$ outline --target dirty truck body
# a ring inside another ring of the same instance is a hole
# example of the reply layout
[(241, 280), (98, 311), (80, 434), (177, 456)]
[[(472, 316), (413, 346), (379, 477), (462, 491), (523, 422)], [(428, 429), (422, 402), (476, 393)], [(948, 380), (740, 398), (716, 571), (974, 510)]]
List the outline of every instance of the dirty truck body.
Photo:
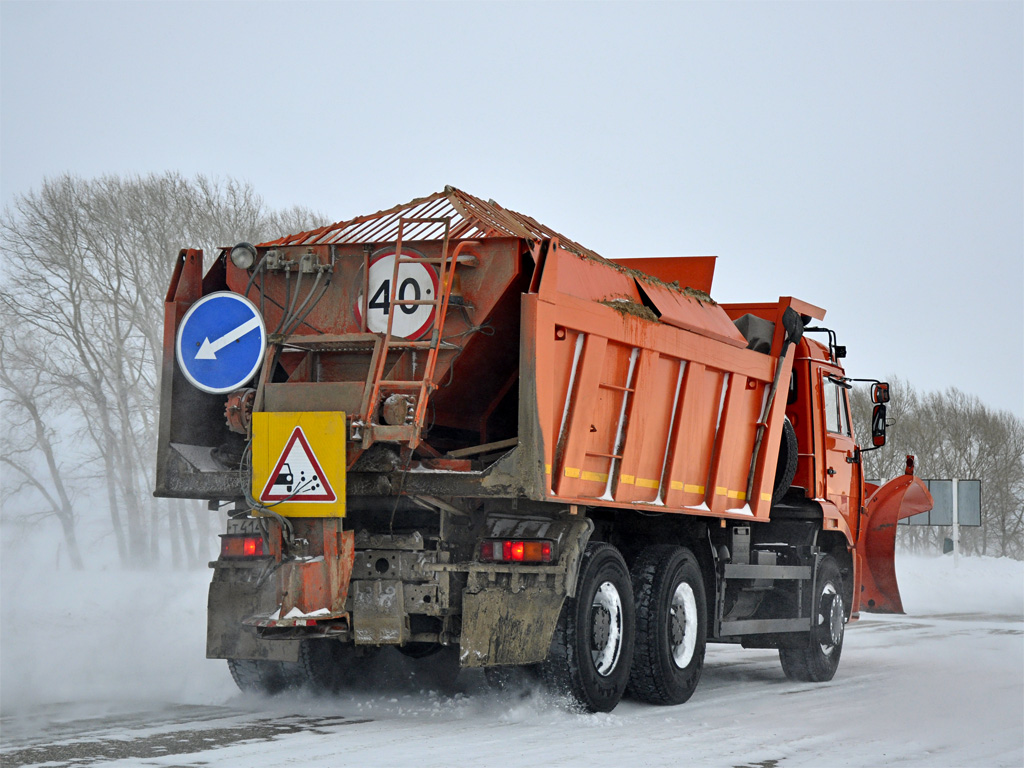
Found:
[[(238, 685), (270, 691), (301, 679), (317, 688), (336, 688), (368, 668), (376, 651), (391, 646), (425, 666), (483, 667), (499, 686), (513, 668), (534, 671), (584, 709), (608, 711), (627, 689), (642, 700), (669, 705), (687, 700), (699, 680), (707, 641), (778, 648), (786, 675), (801, 680), (830, 680), (841, 654), (844, 623), (863, 610), (902, 611), (892, 563), (896, 520), (930, 507), (927, 491), (911, 472), (879, 488), (866, 484), (849, 417), (847, 388), (834, 335), (817, 326), (825, 310), (794, 298), (744, 305), (719, 305), (710, 299), (714, 257), (609, 261), (530, 219), (449, 187), (442, 192), (393, 209), (261, 245), (222, 250), (204, 275), (201, 251), (181, 251), (167, 297), (157, 482), (159, 496), (206, 499), (229, 515), (209, 594), (208, 657), (228, 659)], [(257, 317), (212, 339), (184, 328), (202, 299), (226, 292), (247, 297)], [(204, 383), (200, 371), (255, 334), (266, 339), (253, 376), (230, 391)], [(884, 385), (876, 387), (875, 445), (884, 442)]]

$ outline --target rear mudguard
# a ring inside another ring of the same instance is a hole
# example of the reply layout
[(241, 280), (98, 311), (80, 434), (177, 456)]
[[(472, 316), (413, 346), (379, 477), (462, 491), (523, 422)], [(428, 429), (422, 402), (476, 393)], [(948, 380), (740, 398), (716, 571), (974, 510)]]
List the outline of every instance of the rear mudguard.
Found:
[(861, 562), (862, 588), (860, 599), (860, 608), (865, 611), (879, 613), (904, 613), (896, 577), (894, 560), (895, 540), (898, 520), (929, 510), (933, 507), (933, 499), (924, 483), (914, 475), (906, 474), (894, 479), (876, 489), (865, 504), (866, 523), (862, 525), (857, 548)]

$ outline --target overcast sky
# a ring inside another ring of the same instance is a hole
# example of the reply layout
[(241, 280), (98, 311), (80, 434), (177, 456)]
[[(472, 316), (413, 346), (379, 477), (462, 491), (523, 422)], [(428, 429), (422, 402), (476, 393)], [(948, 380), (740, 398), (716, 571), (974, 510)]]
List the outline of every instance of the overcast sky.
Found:
[(610, 258), (649, 255), (719, 255), (713, 296), (721, 301), (764, 301), (791, 294), (828, 309), (826, 320), (848, 347), (847, 370), (860, 377), (899, 375), (924, 391), (956, 386), (992, 405), (1024, 416), (1024, 3), (426, 3), (57, 3), (4, 1), (0, 3), (0, 189), (4, 206), (48, 177), (68, 171), (83, 176), (175, 171), (248, 179), (272, 206), (306, 205), (340, 221), (454, 185), (531, 216)]

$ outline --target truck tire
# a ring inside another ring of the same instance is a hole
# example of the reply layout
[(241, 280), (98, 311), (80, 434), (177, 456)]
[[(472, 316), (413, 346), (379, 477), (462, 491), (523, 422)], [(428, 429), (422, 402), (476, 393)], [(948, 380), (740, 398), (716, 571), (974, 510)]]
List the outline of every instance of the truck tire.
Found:
[(630, 694), (643, 701), (660, 705), (674, 705), (683, 703), (691, 697), (700, 680), (706, 647), (707, 625), (706, 595), (701, 571), (695, 555), (687, 548), (671, 546), (654, 546), (643, 550), (633, 566), (632, 577), (636, 608), (636, 630), (635, 649), (629, 683)]
[(794, 427), (788, 418), (784, 420), (778, 460), (773, 488), (772, 503), (776, 504), (781, 500), (791, 485), (796, 473), (798, 458), (798, 445)]
[(227, 659), (229, 670), (235, 683), (242, 692), (273, 695), (300, 688), (305, 680), (301, 665), (294, 663), (260, 660), (238, 659)]
[(833, 556), (825, 556), (819, 564), (814, 595), (813, 623), (806, 646), (799, 648), (781, 648), (779, 652), (782, 667), (787, 679), (803, 682), (826, 682), (832, 679), (838, 667), (843, 645), (845, 614), (843, 602), (843, 588), (839, 566)]
[(632, 587), (628, 569), (619, 551), (613, 546), (602, 543), (592, 543), (587, 546), (581, 560), (575, 597), (566, 600), (553, 640), (551, 652), (543, 670), (545, 680), (555, 691), (568, 697), (576, 709), (592, 712), (608, 712), (615, 708), (626, 688), (633, 655), (635, 619)]

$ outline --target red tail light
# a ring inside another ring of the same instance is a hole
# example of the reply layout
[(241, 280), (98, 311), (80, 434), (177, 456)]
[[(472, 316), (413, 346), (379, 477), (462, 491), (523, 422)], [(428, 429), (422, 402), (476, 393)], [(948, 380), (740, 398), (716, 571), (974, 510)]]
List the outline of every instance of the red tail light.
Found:
[(480, 556), (481, 560), (486, 562), (549, 563), (554, 561), (554, 542), (545, 540), (528, 541), (524, 540), (486, 540), (481, 543)]
[(263, 537), (258, 536), (223, 535), (221, 557), (228, 558), (259, 557), (264, 555)]

